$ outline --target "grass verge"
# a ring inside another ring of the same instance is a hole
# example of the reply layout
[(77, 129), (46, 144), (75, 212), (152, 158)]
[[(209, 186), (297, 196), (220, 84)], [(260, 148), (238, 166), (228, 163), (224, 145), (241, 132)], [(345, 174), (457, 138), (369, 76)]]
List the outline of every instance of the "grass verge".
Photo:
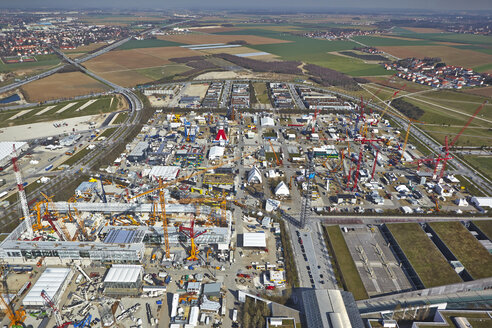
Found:
[(327, 226), (324, 231), (327, 244), (331, 256), (334, 262), (334, 268), (337, 278), (342, 284), (344, 289), (352, 293), (356, 300), (368, 299), (369, 297), (363, 284), (357, 269), (341, 231), (339, 226)]

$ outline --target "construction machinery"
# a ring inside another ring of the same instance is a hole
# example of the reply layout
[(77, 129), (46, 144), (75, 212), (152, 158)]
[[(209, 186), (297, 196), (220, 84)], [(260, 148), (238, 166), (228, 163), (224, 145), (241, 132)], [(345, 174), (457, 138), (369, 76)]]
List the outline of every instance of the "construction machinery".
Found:
[[(26, 313), (22, 306), (17, 310), (15, 309), (14, 304), (9, 297), (9, 291), (7, 283), (8, 267), (7, 265), (0, 265), (1, 272), (0, 273), (2, 277), (2, 285), (4, 293), (0, 293), (0, 302), (2, 309), (6, 314), (10, 321), (9, 327), (16, 327), (20, 328), (24, 327), (24, 321), (26, 317)], [(6, 294), (7, 300), (2, 296)]]
[[(202, 170), (197, 171), (186, 176), (179, 178), (173, 180), (165, 183), (160, 179), (158, 187), (146, 191), (128, 199), (129, 201), (138, 198), (148, 195), (155, 192), (159, 192), (160, 216), (163, 226), (164, 239), (165, 249), (166, 258), (170, 259), (169, 241), (167, 229), (168, 224), (167, 219), (165, 212), (165, 204), (164, 189), (177, 184), (182, 181), (186, 181), (195, 176), (200, 175), (210, 170), (213, 170), (223, 166), (231, 162), (234, 162), (250, 155), (255, 152), (251, 152), (237, 157), (229, 161), (223, 161), (211, 167), (206, 168)], [(158, 217), (157, 208), (156, 203), (154, 203), (153, 214), (154, 212), (154, 219)]]
[(281, 164), (281, 162), (278, 157), (276, 153), (272, 143), (270, 139), (268, 140), (270, 144), (270, 145), (276, 161), (276, 163), (279, 167)]
[(190, 255), (187, 259), (187, 260), (192, 261), (197, 261), (198, 259), (197, 255), (198, 255), (199, 250), (198, 252), (197, 246), (195, 242), (195, 239), (207, 232), (207, 230), (205, 230), (198, 232), (194, 230), (195, 219), (191, 219), (191, 226), (189, 227), (185, 227), (181, 225), (179, 228), (179, 232), (180, 232), (186, 235), (190, 240)]
[(56, 324), (57, 324), (56, 328), (65, 328), (74, 322), (63, 322), (59, 309), (56, 307), (54, 303), (45, 290), (41, 290), (41, 295), (45, 301), (48, 306), (53, 310), (53, 314), (55, 315)]
[(358, 158), (356, 171), (355, 173), (354, 182), (352, 190), (358, 191), (357, 190), (358, 186), (358, 182), (363, 155), (363, 152), (364, 144), (370, 144), (373, 142), (380, 142), (385, 140), (383, 139), (371, 139), (361, 138), (356, 140), (361, 143), (361, 144)]

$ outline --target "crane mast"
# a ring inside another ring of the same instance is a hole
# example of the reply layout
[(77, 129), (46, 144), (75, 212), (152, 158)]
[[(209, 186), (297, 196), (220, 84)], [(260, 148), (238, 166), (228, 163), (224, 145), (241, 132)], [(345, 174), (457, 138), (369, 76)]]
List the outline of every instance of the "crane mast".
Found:
[(32, 239), (33, 235), (33, 232), (31, 218), (29, 213), (29, 209), (27, 199), (24, 188), (22, 176), (17, 163), (18, 159), (16, 149), (14, 144), (13, 148), (12, 159), (13, 168), (15, 173), (16, 183), (17, 183), (19, 199), (21, 204), (21, 207), (26, 224), (28, 236), (28, 239)]

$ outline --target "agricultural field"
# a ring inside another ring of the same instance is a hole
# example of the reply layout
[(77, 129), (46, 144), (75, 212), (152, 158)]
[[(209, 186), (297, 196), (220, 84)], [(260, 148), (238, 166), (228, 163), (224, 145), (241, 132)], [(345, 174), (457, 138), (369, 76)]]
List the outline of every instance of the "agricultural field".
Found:
[[(0, 73), (13, 72), (20, 73), (17, 71), (24, 71), (41, 70), (46, 70), (51, 67), (53, 67), (60, 64), (60, 59), (55, 55), (35, 55), (36, 61), (32, 62), (15, 63), (11, 64), (6, 64), (0, 60)], [(25, 75), (21, 73), (16, 75)]]
[(186, 44), (204, 44), (223, 43), (227, 43), (237, 41), (242, 41), (252, 45), (272, 44), (283, 43), (288, 43), (288, 40), (284, 40), (273, 38), (261, 36), (253, 35), (242, 35), (216, 34), (194, 33), (189, 34), (169, 35), (159, 36), (159, 40), (164, 40), (168, 41), (181, 43)]
[(352, 292), (356, 300), (367, 299), (368, 295), (362, 282), (355, 264), (352, 258), (339, 226), (325, 226), (325, 233), (329, 240), (329, 244), (328, 247), (332, 249), (334, 257), (336, 261), (336, 265), (339, 270), (339, 274), (345, 287), (348, 291)]
[(183, 45), (183, 43), (176, 42), (157, 39), (137, 40), (132, 39), (124, 44), (117, 48), (119, 50), (129, 50), (147, 48), (152, 48), (171, 47), (175, 47)]
[(475, 279), (479, 279), (489, 277), (492, 270), (492, 256), (464, 226), (459, 222), (434, 222), (429, 224), (432, 229), (436, 232), (439, 237), (463, 265), (470, 275)]
[(109, 113), (124, 108), (126, 101), (120, 96), (107, 96), (97, 98), (74, 101), (66, 101), (55, 104), (39, 106), (26, 109), (2, 111), (0, 114), (0, 127), (4, 127), (59, 120), (82, 116)]
[(57, 99), (65, 99), (88, 94), (104, 92), (109, 90), (109, 87), (94, 79), (80, 72), (71, 72), (67, 73), (58, 73), (36, 81), (26, 84), (21, 87), (23, 93), (28, 102), (39, 102)]
[(492, 55), (481, 52), (465, 49), (461, 49), (450, 46), (440, 45), (428, 45), (424, 46), (385, 46), (378, 48), (390, 54), (400, 58), (414, 57), (418, 58), (433, 57), (440, 57), (446, 64), (460, 66), (469, 68), (480, 67), (484, 65), (490, 65), (492, 62)]
[[(405, 88), (398, 93), (398, 97), (402, 95), (405, 101), (421, 108), (425, 113), (418, 119), (425, 124), (418, 124), (422, 129), (426, 131), (439, 142), (444, 143), (445, 135), (452, 139), (461, 129), (466, 123), (475, 111), (487, 98), (459, 91), (444, 90), (434, 91), (427, 87), (416, 84), (408, 84), (401, 80), (401, 83), (395, 84), (395, 88), (372, 84), (366, 84), (362, 86), (372, 93), (378, 92), (377, 96), (373, 102), (381, 104), (377, 97), (386, 100), (390, 99), (392, 95), (403, 83), (411, 89)], [(467, 129), (457, 141), (456, 145), (467, 146), (488, 146), (492, 145), (492, 136), (489, 131), (492, 127), (492, 104), (488, 102)], [(410, 93), (425, 91), (427, 88), (428, 92), (415, 94)], [(383, 83), (390, 85), (383, 80)], [(418, 91), (418, 87), (423, 88)]]
[(405, 255), (423, 283), (426, 288), (461, 282), (462, 280), (449, 264), (445, 258), (417, 223), (402, 223), (398, 224), (388, 224), (387, 227), (400, 246)]
[(91, 60), (86, 63), (86, 67), (92, 70), (99, 75), (117, 84), (128, 87), (146, 83), (161, 79), (167, 77), (171, 77), (177, 74), (185, 72), (192, 69), (184, 65), (174, 63), (168, 59), (174, 58), (187, 57), (201, 55), (201, 52), (179, 47), (162, 47), (152, 48), (142, 48), (130, 50), (119, 50), (109, 52)]
[(179, 47), (161, 47), (157, 48), (145, 48), (129, 50), (119, 50), (106, 53), (91, 60), (86, 63), (86, 67), (94, 71), (99, 73), (103, 72), (118, 71), (137, 69), (160, 66), (172, 63), (168, 60), (171, 58), (187, 57), (200, 55), (200, 53), (196, 51)]

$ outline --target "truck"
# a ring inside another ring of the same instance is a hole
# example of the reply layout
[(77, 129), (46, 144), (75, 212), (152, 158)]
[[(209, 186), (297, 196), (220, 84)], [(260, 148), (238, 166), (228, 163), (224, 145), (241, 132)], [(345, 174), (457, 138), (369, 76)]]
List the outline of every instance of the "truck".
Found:
[(52, 169), (53, 167), (53, 165), (52, 164), (48, 165), (46, 168), (45, 166), (45, 171), (48, 171)]
[(237, 309), (234, 309), (233, 312), (232, 316), (232, 320), (233, 322), (237, 322), (237, 319), (238, 313)]

